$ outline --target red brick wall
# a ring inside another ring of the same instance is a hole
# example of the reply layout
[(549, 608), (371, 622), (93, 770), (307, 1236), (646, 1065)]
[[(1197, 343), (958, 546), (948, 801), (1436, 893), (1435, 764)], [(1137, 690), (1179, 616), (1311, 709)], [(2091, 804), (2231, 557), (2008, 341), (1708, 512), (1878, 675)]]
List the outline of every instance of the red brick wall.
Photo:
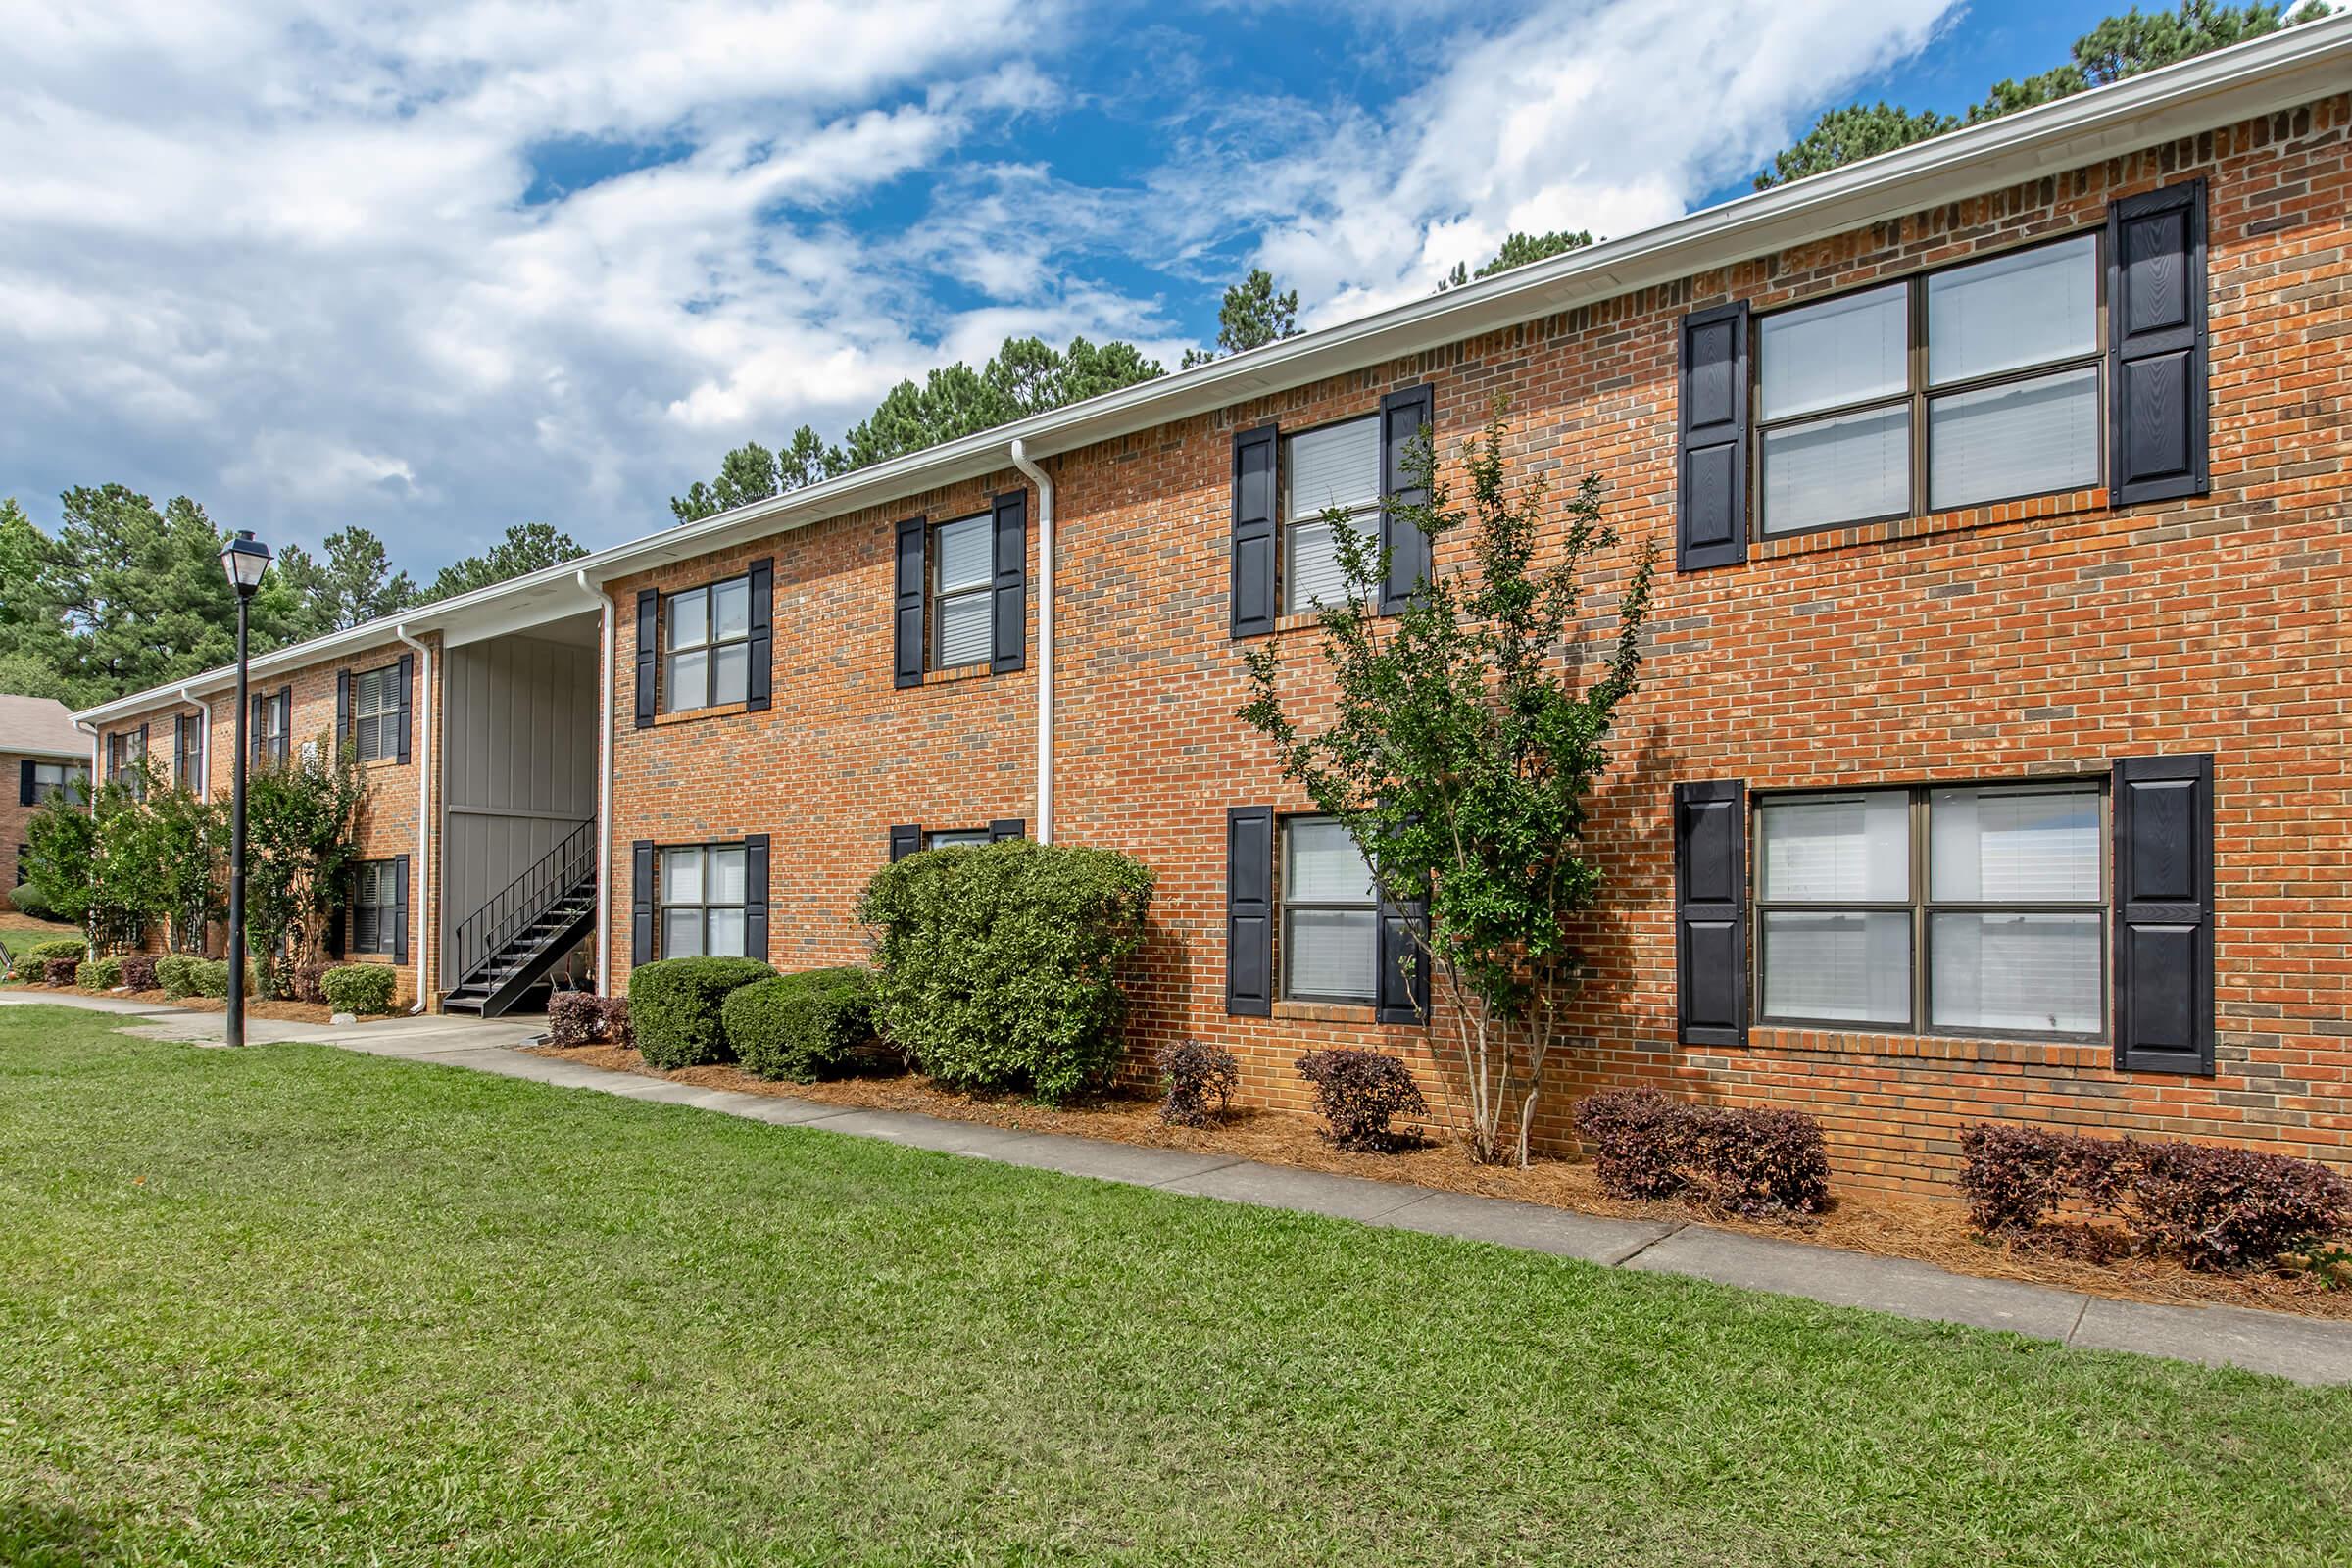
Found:
[[(1960, 1125), (1988, 1114), (2233, 1140), (2344, 1160), (2352, 1004), (2352, 678), (2345, 636), (2347, 396), (2346, 125), (2352, 101), (2341, 98), (1928, 212), (1054, 459), (1060, 510), (1058, 837), (1136, 853), (1159, 873), (1132, 1046), (1192, 1034), (1235, 1049), (1250, 1102), (1303, 1108), (1292, 1059), (1318, 1045), (1377, 1045), (1430, 1065), (1419, 1031), (1374, 1025), (1367, 1009), (1278, 1005), (1270, 1020), (1231, 1019), (1223, 1011), (1224, 822), (1229, 806), (1304, 807), (1280, 785), (1264, 744), (1236, 720), (1243, 669), (1226, 625), (1231, 431), (1275, 417), (1288, 429), (1372, 411), (1386, 388), (1430, 381), (1446, 453), (1507, 393), (1516, 471), (1551, 470), (1554, 502), (1588, 469), (1601, 475), (1615, 526), (1672, 559), (1676, 322), (1684, 312), (1736, 297), (1765, 308), (2102, 221), (2109, 200), (2201, 172), (2210, 179), (2211, 496), (2116, 512), (2102, 490), (1770, 541), (1743, 565), (1659, 579), (1642, 692), (1624, 714), (1590, 846), (1609, 875), (1604, 907), (1581, 932), (1597, 965), (1538, 1124), (1546, 1145), (1563, 1144), (1570, 1097), (1602, 1083), (1654, 1082), (1735, 1102), (1796, 1106), (1824, 1119), (1841, 1181), (1945, 1191)], [(2114, 1073), (2109, 1048), (1757, 1028), (1743, 1050), (1684, 1050), (1674, 1042), (1668, 790), (1673, 781), (1740, 776), (1752, 790), (2102, 773), (2116, 756), (2200, 751), (2217, 755), (2220, 1068), (2212, 1080)], [(865, 946), (849, 912), (895, 821), (956, 827), (1034, 812), (1034, 672), (893, 690), (889, 639), (892, 522), (975, 512), (1009, 473), (612, 585), (619, 614), (612, 964), (628, 966), (629, 841), (774, 835), (770, 958), (788, 969), (857, 957)], [(765, 553), (777, 559), (775, 710), (628, 727), (634, 591), (711, 580)], [(1295, 691), (1312, 692), (1313, 632), (1276, 634)], [(1592, 582), (1597, 614), (1622, 581), (1622, 558)]]
[[(27, 754), (0, 751), (0, 895), (17, 885), (19, 850), (28, 842), (27, 826), (39, 806), (24, 806), (21, 801), (22, 767)], [(71, 760), (44, 755), (29, 759), (42, 765), (77, 765), (86, 770), (90, 764), (87, 751)]]
[[(419, 943), (427, 943), (437, 917), (437, 866), (426, 890), (416, 838), (418, 768), (421, 762), (423, 689), (419, 680), (412, 700), (416, 727), (409, 765), (388, 759), (362, 764), (368, 788), (356, 834), (362, 858), (386, 858), (403, 854), (411, 856), (411, 962), (402, 966), (397, 995), (403, 1008), (416, 1001), (415, 964)], [(258, 697), (292, 688), (289, 745), (295, 749), (327, 736), (336, 721), (336, 674), (347, 669), (357, 673), (383, 666), (410, 650), (397, 642), (293, 669), (254, 677), (251, 690)], [(103, 735), (149, 725), (149, 756), (166, 779), (175, 783), (174, 717), (181, 713), (200, 718), (201, 710), (191, 704), (172, 704), (113, 721), (102, 729)], [(213, 724), (205, 760), (213, 800), (226, 803), (231, 789), (236, 703), (232, 691), (212, 699)], [(391, 964), (388, 955), (353, 955), (349, 962)], [(215, 956), (222, 950), (223, 934), (217, 926), (208, 939)], [(161, 950), (162, 932), (150, 932), (150, 946)], [(426, 635), (424, 641), (438, 652), (438, 638)], [(427, 991), (438, 983), (428, 968)], [(437, 730), (441, 704), (432, 704)]]

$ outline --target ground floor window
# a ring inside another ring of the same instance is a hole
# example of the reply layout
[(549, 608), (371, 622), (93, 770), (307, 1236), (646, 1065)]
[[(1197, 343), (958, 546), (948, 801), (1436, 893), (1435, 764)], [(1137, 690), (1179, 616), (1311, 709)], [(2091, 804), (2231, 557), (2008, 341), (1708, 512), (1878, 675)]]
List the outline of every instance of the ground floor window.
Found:
[(1290, 1000), (1373, 1004), (1377, 1000), (1379, 919), (1373, 872), (1351, 835), (1338, 819), (1322, 816), (1296, 816), (1283, 820), (1279, 885), (1281, 995)]
[(88, 772), (86, 765), (74, 763), (32, 762), (30, 766), (30, 786), (29, 797), (24, 804), (45, 803), (54, 796), (65, 792), (71, 784), (87, 782)]
[(960, 846), (971, 847), (984, 847), (992, 842), (991, 832), (985, 828), (969, 830), (933, 830), (926, 833), (924, 848), (931, 849)]
[(2092, 781), (2046, 784), (1940, 786), (1763, 797), (1755, 809), (1757, 1016), (1770, 1022), (1841, 1024), (1946, 1033), (2096, 1038), (2105, 1012), (2105, 791)]
[(741, 844), (667, 847), (661, 852), (660, 898), (661, 958), (710, 956), (745, 956), (747, 949), (747, 852)]
[(400, 903), (398, 863), (394, 858), (362, 861), (356, 869), (348, 951), (355, 954), (392, 954), (396, 952), (398, 934), (406, 912)]

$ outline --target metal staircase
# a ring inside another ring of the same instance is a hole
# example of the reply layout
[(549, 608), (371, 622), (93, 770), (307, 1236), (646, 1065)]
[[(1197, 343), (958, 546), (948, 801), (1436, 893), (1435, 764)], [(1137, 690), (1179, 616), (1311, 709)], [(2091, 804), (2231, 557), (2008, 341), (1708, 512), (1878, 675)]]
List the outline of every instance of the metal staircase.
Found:
[(495, 1017), (508, 1011), (544, 982), (550, 970), (591, 933), (595, 923), (597, 901), (596, 823), (592, 820), (579, 824), (560, 845), (457, 926), (452, 937), (452, 959), (458, 982), (442, 998), (445, 1009)]

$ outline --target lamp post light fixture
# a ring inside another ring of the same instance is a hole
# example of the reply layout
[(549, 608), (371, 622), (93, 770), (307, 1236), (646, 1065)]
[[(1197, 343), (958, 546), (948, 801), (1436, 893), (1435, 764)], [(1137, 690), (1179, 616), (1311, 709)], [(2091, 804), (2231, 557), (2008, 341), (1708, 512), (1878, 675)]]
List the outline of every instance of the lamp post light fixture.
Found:
[(236, 659), (236, 694), (234, 710), (225, 1044), (240, 1048), (245, 1042), (245, 998), (246, 941), (244, 907), (246, 873), (246, 837), (249, 698), (248, 637), (250, 602), (270, 563), (270, 552), (248, 530), (240, 530), (222, 547), (220, 563), (237, 596)]

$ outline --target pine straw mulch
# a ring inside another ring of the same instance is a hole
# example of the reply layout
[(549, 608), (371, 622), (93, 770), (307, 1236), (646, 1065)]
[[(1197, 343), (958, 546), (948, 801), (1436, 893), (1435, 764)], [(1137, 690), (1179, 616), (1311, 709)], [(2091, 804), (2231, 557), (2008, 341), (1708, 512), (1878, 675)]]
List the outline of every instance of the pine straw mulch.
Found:
[[(88, 992), (75, 985), (51, 986), (38, 982), (23, 981), (10, 985), (8, 989), (64, 996), (103, 996), (141, 1004), (200, 1012), (225, 1012), (225, 1000), (195, 996), (170, 997), (163, 990)], [(246, 1006), (248, 1018), (326, 1024), (332, 1022), (332, 1008), (323, 1004), (275, 1000), (248, 999)]]
[(1447, 1191), (1546, 1204), (1584, 1213), (1635, 1219), (1694, 1220), (1736, 1231), (1924, 1261), (1957, 1273), (2028, 1282), (2091, 1295), (2164, 1304), (2242, 1306), (2352, 1321), (2352, 1293), (2304, 1273), (2267, 1270), (2230, 1276), (2193, 1271), (2172, 1259), (2130, 1255), (2099, 1262), (2059, 1249), (1990, 1241), (1972, 1231), (1958, 1203), (1866, 1192), (1835, 1199), (1828, 1213), (1788, 1223), (1758, 1222), (1678, 1203), (1624, 1200), (1602, 1194), (1588, 1162), (1543, 1158), (1526, 1170), (1477, 1165), (1458, 1142), (1440, 1137), (1394, 1154), (1351, 1153), (1333, 1149), (1308, 1119), (1271, 1110), (1235, 1108), (1220, 1125), (1204, 1129), (1169, 1127), (1158, 1120), (1158, 1100), (1117, 1092), (1054, 1110), (1013, 1096), (950, 1092), (915, 1074), (851, 1078), (805, 1085), (771, 1082), (721, 1064), (663, 1071), (647, 1067), (633, 1047), (525, 1047), (536, 1054), (693, 1085), (866, 1108), (909, 1111), (1025, 1131), (1062, 1134), (1209, 1153)]

